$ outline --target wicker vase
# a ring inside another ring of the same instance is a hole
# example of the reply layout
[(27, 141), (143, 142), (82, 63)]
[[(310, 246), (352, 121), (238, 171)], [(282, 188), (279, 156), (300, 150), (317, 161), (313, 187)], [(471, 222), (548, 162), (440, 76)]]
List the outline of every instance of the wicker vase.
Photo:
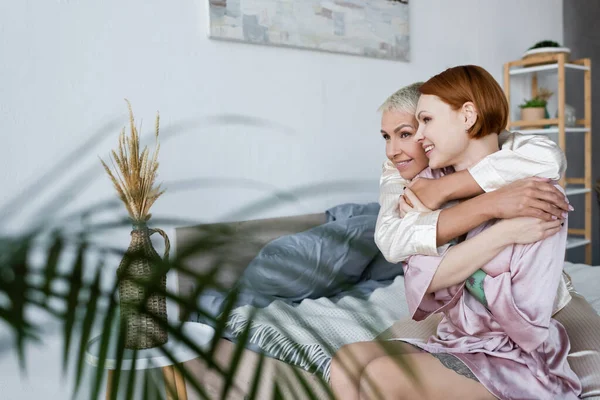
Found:
[(166, 301), (165, 296), (155, 293), (150, 295), (144, 305), (144, 299), (149, 291), (153, 292), (166, 290), (166, 270), (162, 273), (156, 271), (162, 263), (160, 257), (153, 247), (151, 242), (150, 235), (157, 232), (162, 235), (165, 240), (165, 260), (168, 256), (169, 248), (169, 240), (164, 231), (157, 229), (149, 229), (145, 224), (135, 225), (131, 233), (131, 243), (120, 264), (117, 273), (119, 279), (120, 321), (125, 337), (125, 347), (129, 349), (145, 349), (160, 346), (168, 341), (168, 336), (165, 327), (167, 320)]

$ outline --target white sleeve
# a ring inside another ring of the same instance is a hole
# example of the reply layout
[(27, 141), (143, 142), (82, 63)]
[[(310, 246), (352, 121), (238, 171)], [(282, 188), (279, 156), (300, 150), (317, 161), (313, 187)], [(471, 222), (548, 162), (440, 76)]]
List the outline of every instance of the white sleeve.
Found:
[(544, 135), (526, 135), (516, 132), (503, 131), (498, 139), (502, 149), (488, 156), (469, 169), (470, 174), (484, 191), (489, 192), (520, 179), (536, 176), (558, 181), (566, 169), (566, 159), (564, 154), (555, 142)]
[(424, 213), (410, 213), (401, 219), (398, 209), (399, 198), (403, 193), (408, 181), (402, 178), (392, 163), (388, 161), (384, 164), (380, 182), (380, 209), (377, 220), (375, 232), (375, 242), (387, 261), (394, 263), (403, 261), (412, 255), (418, 254), (435, 256), (439, 255), (436, 233), (437, 226), (440, 210)]

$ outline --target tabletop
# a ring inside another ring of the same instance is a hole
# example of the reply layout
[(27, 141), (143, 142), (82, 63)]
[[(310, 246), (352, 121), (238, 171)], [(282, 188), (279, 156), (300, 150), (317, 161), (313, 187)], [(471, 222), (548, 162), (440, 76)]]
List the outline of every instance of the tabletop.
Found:
[[(185, 362), (198, 357), (197, 353), (184, 344), (175, 339), (170, 334), (168, 342), (161, 346), (149, 349), (137, 350), (137, 359), (134, 366), (136, 370), (164, 367)], [(182, 325), (182, 333), (198, 347), (202, 349), (208, 346), (214, 335), (214, 329), (207, 325), (194, 322), (184, 322)], [(89, 341), (86, 347), (86, 362), (93, 366), (98, 366), (98, 360), (99, 356), (101, 335), (98, 335)], [(118, 336), (116, 331), (111, 336), (108, 351), (105, 362), (104, 369), (112, 370), (116, 369), (116, 349), (115, 342)], [(121, 368), (123, 370), (131, 370), (133, 367), (133, 358), (134, 350), (126, 349), (125, 348)], [(165, 355), (163, 350), (167, 350), (173, 357), (174, 361)]]

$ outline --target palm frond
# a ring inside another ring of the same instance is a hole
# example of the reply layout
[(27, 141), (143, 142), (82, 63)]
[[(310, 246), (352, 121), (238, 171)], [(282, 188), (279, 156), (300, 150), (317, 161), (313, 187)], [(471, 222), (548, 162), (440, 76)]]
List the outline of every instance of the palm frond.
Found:
[(63, 337), (64, 341), (63, 356), (63, 370), (66, 370), (67, 364), (69, 360), (70, 348), (76, 319), (79, 307), (79, 298), (83, 284), (84, 259), (86, 251), (86, 246), (84, 243), (79, 245), (75, 261), (71, 271), (71, 279), (69, 291), (67, 298), (66, 306)]

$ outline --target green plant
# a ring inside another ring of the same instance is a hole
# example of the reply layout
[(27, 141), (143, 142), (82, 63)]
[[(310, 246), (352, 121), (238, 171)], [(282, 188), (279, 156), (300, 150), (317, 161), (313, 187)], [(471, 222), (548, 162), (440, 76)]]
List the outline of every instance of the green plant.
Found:
[(524, 102), (518, 106), (521, 108), (545, 108), (549, 99), (554, 93), (545, 88), (540, 88), (537, 96), (531, 99), (527, 100), (525, 98)]
[(535, 98), (528, 100), (524, 100), (524, 103), (520, 104), (519, 107), (522, 108), (545, 108), (547, 104), (547, 101), (536, 97)]
[(539, 48), (552, 47), (560, 47), (562, 46), (558, 43), (554, 41), (546, 40), (538, 42), (532, 46), (527, 50), (530, 50)]

